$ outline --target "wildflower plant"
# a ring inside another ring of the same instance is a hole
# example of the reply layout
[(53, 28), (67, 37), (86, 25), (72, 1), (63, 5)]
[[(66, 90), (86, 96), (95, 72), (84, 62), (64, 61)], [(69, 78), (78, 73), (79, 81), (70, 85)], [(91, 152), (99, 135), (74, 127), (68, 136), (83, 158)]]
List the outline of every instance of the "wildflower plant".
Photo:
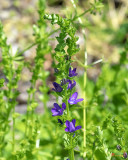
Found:
[[(86, 13), (95, 14), (99, 11), (101, 14), (102, 0), (94, 0), (94, 3), (90, 3), (90, 8), (78, 15), (76, 0), (70, 0), (73, 5), (74, 11), (65, 18), (63, 18), (57, 14), (45, 14), (46, 0), (38, 0), (38, 13), (39, 17), (37, 23), (33, 27), (33, 34), (36, 41), (23, 50), (14, 52), (11, 45), (7, 44), (7, 39), (4, 32), (2, 23), (0, 21), (0, 45), (2, 56), (2, 61), (0, 61), (0, 77), (0, 96), (0, 160), (20, 160), (18, 159), (27, 160), (36, 160), (59, 160), (64, 159), (69, 160), (73, 160), (81, 158), (86, 159), (114, 159), (112, 155), (121, 155), (118, 159), (122, 158), (127, 159), (128, 150), (127, 152), (128, 144), (127, 138), (128, 130), (127, 124), (128, 88), (127, 64), (128, 60), (127, 54), (128, 48), (128, 43), (126, 42), (125, 50), (120, 53), (120, 59), (118, 64), (111, 65), (108, 62), (102, 65), (101, 73), (95, 82), (88, 79), (87, 74), (87, 69), (102, 61), (102, 59), (91, 64), (87, 64), (88, 56), (86, 46), (86, 35), (84, 29), (85, 24), (82, 22), (82, 18)], [(15, 108), (18, 103), (17, 98), (20, 93), (18, 87), (22, 74), (23, 67), (27, 67), (32, 74), (30, 85), (27, 90), (28, 97), (27, 101), (26, 114), (20, 114), (15, 111)], [(79, 52), (79, 47), (77, 43), (78, 39), (76, 35), (76, 22), (81, 27), (84, 39), (85, 60), (84, 64), (74, 56)], [(47, 53), (51, 53), (52, 61), (52, 68), (54, 68), (54, 75), (56, 79), (53, 83), (51, 92), (47, 84), (47, 79), (49, 75), (49, 72), (45, 70), (45, 64)], [(24, 58), (24, 53), (34, 46), (36, 46), (35, 56), (33, 62), (33, 66), (30, 61), (26, 62)], [(51, 42), (51, 34), (56, 33), (57, 44), (53, 52), (48, 42)], [(49, 99), (49, 93), (52, 93), (56, 98), (56, 102), (53, 102), (50, 109), (46, 106)], [(84, 69), (84, 73), (80, 78), (78, 70), (73, 64), (74, 60)], [(41, 101), (44, 108), (44, 114), (42, 115), (36, 113), (36, 109)], [(46, 20), (50, 20), (51, 24), (59, 27), (51, 32), (47, 32), (48, 24)], [(80, 92), (76, 91), (76, 85), (79, 83), (81, 87), (82, 96), (80, 98)], [(41, 85), (37, 89), (36, 84), (41, 81)]]
[(1, 126), (0, 124), (1, 132), (1, 139), (0, 137), (1, 142), (0, 143), (2, 144), (0, 149), (1, 151), (1, 155), (3, 155), (5, 148), (5, 147), (7, 144), (5, 141), (5, 137), (8, 132), (9, 127), (10, 128), (9, 122), (10, 114), (12, 118), (11, 119), (13, 123), (12, 136), (11, 145), (12, 143), (12, 151), (14, 154), (15, 150), (15, 121), (19, 114), (15, 112), (15, 107), (17, 103), (16, 100), (19, 94), (18, 87), (18, 81), (20, 80), (22, 68), (23, 68), (23, 58), (19, 53), (17, 49), (16, 53), (13, 53), (11, 45), (8, 45), (7, 42), (7, 38), (4, 33), (2, 24), (0, 21), (0, 46), (2, 53), (2, 60), (1, 64), (2, 68), (1, 68), (3, 73), (8, 81), (6, 86), (7, 88), (8, 89), (4, 89), (0, 92), (1, 102), (1, 113), (0, 120)]
[[(28, 152), (33, 159), (36, 156), (31, 153), (34, 151), (36, 152), (38, 149), (40, 145), (40, 130), (41, 125), (38, 116), (35, 115), (35, 110), (38, 106), (38, 102), (40, 99), (43, 104), (45, 112), (46, 115), (48, 111), (47, 104), (47, 102), (49, 98), (47, 92), (48, 94), (49, 89), (47, 86), (47, 79), (49, 75), (49, 71), (45, 71), (44, 67), (45, 57), (50, 51), (51, 50), (48, 44), (49, 38), (48, 40), (49, 36), (46, 31), (47, 25), (43, 19), (42, 18), (44, 14), (46, 5), (44, 0), (39, 0), (38, 3), (38, 12), (39, 18), (37, 22), (37, 24), (33, 25), (33, 34), (35, 38), (35, 43), (29, 47), (31, 47), (35, 45), (37, 45), (36, 51), (36, 55), (34, 59), (34, 65), (35, 66), (31, 67), (31, 62), (27, 63), (26, 67), (30, 68), (30, 70), (32, 73), (32, 77), (30, 81), (31, 82), (31, 86), (30, 87), (27, 91), (28, 95), (27, 108), (25, 124), (25, 136), (26, 136), (28, 140), (25, 143), (21, 141), (21, 144), (28, 147), (24, 147), (26, 148), (26, 156), (28, 159), (28, 154), (27, 156)], [(39, 95), (39, 99), (36, 98), (37, 91), (36, 86), (37, 81), (39, 81), (39, 79), (42, 84), (40, 85), (39, 90), (41, 94)]]
[[(53, 116), (62, 116), (57, 120), (59, 120), (60, 124), (64, 118), (65, 128), (66, 136), (67, 134), (65, 141), (69, 143), (68, 144), (67, 146), (65, 142), (65, 149), (69, 150), (69, 158), (70, 160), (74, 160), (74, 149), (76, 145), (76, 139), (74, 138), (74, 134), (77, 130), (81, 129), (81, 126), (75, 126), (76, 120), (77, 119), (73, 119), (70, 113), (70, 109), (71, 105), (74, 105), (84, 100), (85, 99), (79, 98), (81, 99), (77, 99), (78, 93), (73, 91), (76, 84), (76, 83), (74, 79), (78, 74), (77, 72), (76, 74), (76, 68), (72, 69), (71, 64), (73, 61), (71, 57), (76, 54), (79, 50), (76, 43), (78, 39), (75, 35), (76, 30), (75, 29), (72, 25), (71, 20), (69, 19), (63, 18), (58, 15), (53, 14), (51, 15), (45, 14), (44, 17), (46, 19), (51, 20), (51, 24), (58, 24), (60, 28), (60, 33), (58, 37), (56, 37), (58, 43), (55, 49), (55, 53), (52, 54), (53, 60), (54, 58), (53, 67), (58, 71), (55, 73), (56, 77), (56, 81), (58, 82), (53, 82), (53, 86), (54, 86), (53, 90), (58, 96), (62, 97), (62, 108), (56, 103), (54, 103), (54, 108), (51, 109)], [(67, 111), (65, 113), (64, 109), (65, 110)], [(67, 50), (66, 48), (67, 45)]]

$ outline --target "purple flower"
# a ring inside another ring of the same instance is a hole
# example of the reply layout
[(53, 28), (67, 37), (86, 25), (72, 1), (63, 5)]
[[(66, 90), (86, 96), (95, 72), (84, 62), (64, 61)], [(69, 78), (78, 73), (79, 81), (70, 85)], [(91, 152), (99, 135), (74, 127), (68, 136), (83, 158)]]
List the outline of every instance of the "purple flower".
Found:
[(126, 160), (127, 157), (127, 154), (128, 153), (124, 152), (123, 155), (123, 156)]
[(68, 84), (69, 82), (67, 89), (70, 89), (71, 90), (76, 84), (75, 80), (73, 80), (73, 84), (71, 80), (67, 80)]
[(77, 99), (78, 95), (78, 93), (76, 91), (75, 94), (74, 92), (70, 98), (69, 97), (68, 103), (71, 104), (77, 104), (79, 102), (85, 100), (83, 98)]
[(74, 118), (71, 122), (67, 120), (66, 123), (65, 123), (67, 128), (65, 128), (65, 131), (68, 132), (75, 132), (77, 130), (81, 129), (81, 126), (79, 126), (75, 127), (76, 120)]
[(62, 108), (56, 103), (54, 103), (54, 108), (51, 109), (52, 114), (53, 112), (52, 116), (59, 116), (63, 114), (63, 112), (66, 108), (66, 104), (64, 103), (62, 103)]
[(69, 77), (73, 77), (79, 75), (76, 73), (76, 69), (75, 67), (72, 71), (71, 68), (69, 68)]
[[(55, 87), (51, 89), (54, 90), (55, 92), (61, 92), (64, 89), (57, 83), (56, 82), (53, 82), (53, 86)], [(54, 88), (55, 88), (55, 89)]]

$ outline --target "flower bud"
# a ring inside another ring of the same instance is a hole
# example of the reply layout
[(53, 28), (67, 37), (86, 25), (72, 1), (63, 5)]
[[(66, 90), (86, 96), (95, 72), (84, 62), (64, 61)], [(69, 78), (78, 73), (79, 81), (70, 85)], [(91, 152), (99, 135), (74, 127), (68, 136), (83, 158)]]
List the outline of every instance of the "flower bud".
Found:
[(119, 145), (115, 146), (117, 147), (117, 150), (121, 150), (121, 146)]
[(128, 153), (124, 152), (123, 155), (123, 156), (126, 160), (127, 157), (127, 154)]
[(61, 80), (61, 86), (65, 85), (67, 82), (67, 80), (65, 78)]
[(54, 72), (57, 73), (60, 71), (56, 68), (54, 68)]

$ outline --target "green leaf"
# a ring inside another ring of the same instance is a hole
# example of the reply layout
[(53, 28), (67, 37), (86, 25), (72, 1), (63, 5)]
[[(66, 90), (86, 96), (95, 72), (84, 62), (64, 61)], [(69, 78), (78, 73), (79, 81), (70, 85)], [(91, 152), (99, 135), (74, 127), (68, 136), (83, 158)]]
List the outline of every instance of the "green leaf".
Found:
[(1, 78), (3, 79), (0, 79), (0, 87), (3, 87), (4, 85), (5, 79)]

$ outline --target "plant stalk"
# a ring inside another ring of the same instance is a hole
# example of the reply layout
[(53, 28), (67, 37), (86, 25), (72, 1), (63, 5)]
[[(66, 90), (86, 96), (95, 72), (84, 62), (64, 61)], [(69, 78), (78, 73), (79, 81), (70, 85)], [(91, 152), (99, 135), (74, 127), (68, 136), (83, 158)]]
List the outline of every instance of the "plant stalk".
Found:
[(86, 147), (86, 100), (85, 102), (86, 98), (86, 89), (85, 91), (86, 87), (87, 75), (87, 73), (85, 69), (84, 76), (84, 102), (83, 115), (83, 126), (84, 130), (83, 135), (83, 147), (84, 151), (83, 156), (85, 159), (86, 155), (85, 149)]
[(68, 99), (66, 102), (67, 114), (67, 120), (69, 117), (69, 110)]
[[(12, 150), (14, 153), (15, 149), (15, 117), (13, 117), (13, 124), (12, 137), (13, 140), (12, 145)], [(13, 106), (13, 116), (15, 112), (15, 108)]]
[(74, 158), (74, 154), (73, 141), (73, 137), (71, 133), (70, 137), (71, 149), (69, 151), (69, 159), (72, 160), (76, 160)]
[[(84, 130), (83, 135), (83, 150), (84, 151), (83, 156), (84, 160), (86, 156), (86, 90), (87, 76), (87, 69), (86, 71), (87, 65), (87, 58), (86, 43), (86, 36), (85, 31), (86, 30), (82, 29), (83, 37), (84, 37), (85, 47), (85, 59), (84, 70), (85, 68), (84, 75), (84, 89), (83, 93), (84, 97), (84, 101), (83, 114), (83, 126)], [(82, 16), (91, 10), (93, 8), (91, 8), (87, 10), (81, 14), (75, 17), (74, 17), (73, 21), (77, 19), (78, 18), (79, 23), (82, 24), (82, 21), (80, 17)], [(77, 10), (76, 5), (74, 1), (75, 0), (71, 0), (71, 1), (76, 12), (77, 14)]]

